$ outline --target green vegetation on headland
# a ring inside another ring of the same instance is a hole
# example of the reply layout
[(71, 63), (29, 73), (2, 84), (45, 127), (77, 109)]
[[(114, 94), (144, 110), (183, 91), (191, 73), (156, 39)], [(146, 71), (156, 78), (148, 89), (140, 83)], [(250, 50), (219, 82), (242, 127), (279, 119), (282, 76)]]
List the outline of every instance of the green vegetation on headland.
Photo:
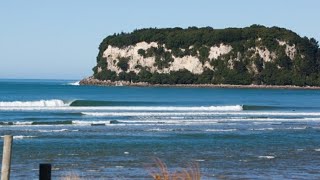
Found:
[[(153, 28), (136, 30), (131, 33), (124, 33), (116, 34), (106, 37), (99, 46), (99, 53), (97, 57), (97, 64), (93, 69), (95, 79), (102, 80), (140, 82), (146, 82), (152, 84), (227, 84), (246, 85), (250, 84), (312, 86), (320, 86), (320, 51), (318, 43), (314, 38), (301, 37), (292, 31), (283, 28), (275, 27), (266, 27), (259, 25), (253, 25), (249, 27), (240, 28), (214, 29), (210, 27), (200, 28), (194, 27), (190, 27), (186, 29), (176, 28), (157, 29)], [(158, 46), (145, 49), (140, 49), (136, 52), (143, 58), (154, 58), (156, 62), (152, 65), (158, 70), (162, 70), (168, 68), (176, 58), (182, 58), (188, 56), (196, 57), (203, 65), (207, 62), (212, 68), (204, 67), (202, 73), (193, 73), (186, 69), (180, 69), (175, 71), (163, 72), (151, 71), (150, 67), (137, 65), (133, 68), (139, 71), (130, 70), (129, 62), (133, 57), (119, 57), (113, 60), (119, 69), (118, 73), (107, 66), (109, 65), (104, 53), (108, 46), (117, 47), (121, 49), (134, 45), (141, 42), (147, 43), (156, 42)], [(218, 47), (222, 44), (233, 47), (228, 53), (221, 55), (216, 58), (209, 58), (210, 47)], [(256, 51), (257, 47), (260, 50), (266, 50), (274, 55), (268, 60)]]

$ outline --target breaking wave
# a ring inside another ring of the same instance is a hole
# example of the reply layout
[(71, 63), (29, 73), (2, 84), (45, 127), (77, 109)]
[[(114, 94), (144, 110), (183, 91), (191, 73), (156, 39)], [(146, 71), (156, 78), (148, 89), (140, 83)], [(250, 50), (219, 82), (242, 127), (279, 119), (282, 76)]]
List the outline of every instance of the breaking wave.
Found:
[(77, 82), (71, 82), (66, 85), (79, 86), (80, 85), (80, 81), (75, 81)]
[(0, 103), (0, 107), (59, 107), (68, 106), (69, 104), (64, 102), (64, 101), (57, 99), (53, 99), (51, 100), (47, 100), (29, 101), (11, 101), (5, 102), (7, 101), (1, 101)]
[(118, 110), (137, 111), (242, 111), (242, 106), (240, 105), (237, 105), (233, 106), (199, 106), (187, 107), (167, 106), (115, 106), (105, 107), (101, 107), (101, 109), (106, 110)]
[[(320, 112), (294, 113), (296, 112), (229, 112), (231, 111), (223, 112), (209, 112), (211, 111), (205, 112), (201, 111), (199, 112), (80, 112), (84, 115), (91, 116), (141, 116), (139, 117), (148, 116), (175, 116), (173, 117), (180, 116), (202, 116), (223, 115), (245, 116), (259, 116), (263, 115), (268, 116), (284, 116), (294, 117), (292, 118), (276, 118), (272, 117), (268, 118), (257, 118), (253, 117), (249, 119), (245, 117), (241, 117), (240, 116), (241, 120), (245, 120), (249, 121), (251, 119), (257, 121), (272, 121), (276, 120), (283, 121), (290, 121), (294, 119), (300, 120), (303, 121), (319, 121), (320, 119), (318, 116), (320, 116)], [(293, 116), (308, 116), (312, 117), (315, 116), (317, 117), (307, 119), (303, 118), (298, 118)], [(236, 118), (227, 119), (231, 121), (235, 121), (239, 120), (238, 117), (234, 117)]]
[(259, 159), (274, 159), (276, 157), (274, 156), (258, 156)]
[(7, 101), (9, 102), (4, 101), (0, 102), (0, 110), (104, 110), (127, 111), (206, 111), (243, 111), (243, 105), (237, 105), (215, 106), (158, 106), (142, 106), (139, 104), (145, 102), (119, 102), (97, 101), (77, 100), (68, 102), (63, 100), (55, 99), (50, 100), (26, 101)]
[[(12, 139), (21, 139), (30, 138), (34, 138), (38, 136), (28, 136), (20, 135), (16, 135), (12, 137), (14, 138)], [(2, 139), (4, 136), (1, 136)]]

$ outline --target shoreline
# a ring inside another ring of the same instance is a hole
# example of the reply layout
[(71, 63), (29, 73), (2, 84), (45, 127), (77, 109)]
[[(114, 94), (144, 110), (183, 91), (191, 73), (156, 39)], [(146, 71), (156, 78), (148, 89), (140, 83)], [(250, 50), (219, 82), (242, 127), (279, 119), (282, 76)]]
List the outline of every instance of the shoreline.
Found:
[(295, 89), (316, 90), (320, 90), (320, 86), (305, 86), (285, 85), (253, 85), (255, 84), (247, 85), (242, 85), (220, 84), (152, 84), (145, 82), (137, 82), (135, 83), (127, 81), (116, 81), (104, 80), (102, 81), (91, 77), (83, 79), (79, 82), (79, 85), (98, 86), (122, 86), (143, 87), (171, 87), (192, 88), (216, 88), (237, 89)]

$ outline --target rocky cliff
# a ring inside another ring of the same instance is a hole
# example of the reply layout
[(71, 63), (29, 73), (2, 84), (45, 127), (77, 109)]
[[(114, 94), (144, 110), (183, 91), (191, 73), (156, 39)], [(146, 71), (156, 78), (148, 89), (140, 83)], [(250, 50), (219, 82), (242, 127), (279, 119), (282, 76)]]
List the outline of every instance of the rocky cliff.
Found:
[(97, 57), (97, 65), (93, 69), (94, 73), (93, 77), (97, 80), (107, 80), (111, 82), (123, 81), (128, 82), (142, 82), (152, 84), (254, 84), (316, 86), (320, 84), (319, 71), (320, 63), (318, 43), (315, 39), (303, 38), (291, 31), (286, 29), (275, 27), (270, 28), (257, 25), (250, 26), (252, 27), (242, 28), (214, 29), (209, 27), (203, 28), (191, 27), (187, 29), (176, 28), (168, 29), (143, 29), (128, 33), (115, 34), (104, 39), (99, 48), (99, 53)]

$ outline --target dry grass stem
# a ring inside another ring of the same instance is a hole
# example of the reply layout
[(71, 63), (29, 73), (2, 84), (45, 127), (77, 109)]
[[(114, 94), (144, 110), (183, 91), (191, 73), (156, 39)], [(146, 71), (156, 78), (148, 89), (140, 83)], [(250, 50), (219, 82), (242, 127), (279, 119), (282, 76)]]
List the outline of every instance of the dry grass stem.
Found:
[(154, 180), (199, 180), (201, 179), (201, 175), (199, 167), (200, 166), (196, 163), (191, 163), (188, 168), (182, 169), (183, 170), (172, 172), (174, 173), (169, 172), (169, 171), (165, 163), (162, 162), (159, 158), (155, 158), (155, 163), (157, 167), (157, 171), (152, 171), (151, 174)]

